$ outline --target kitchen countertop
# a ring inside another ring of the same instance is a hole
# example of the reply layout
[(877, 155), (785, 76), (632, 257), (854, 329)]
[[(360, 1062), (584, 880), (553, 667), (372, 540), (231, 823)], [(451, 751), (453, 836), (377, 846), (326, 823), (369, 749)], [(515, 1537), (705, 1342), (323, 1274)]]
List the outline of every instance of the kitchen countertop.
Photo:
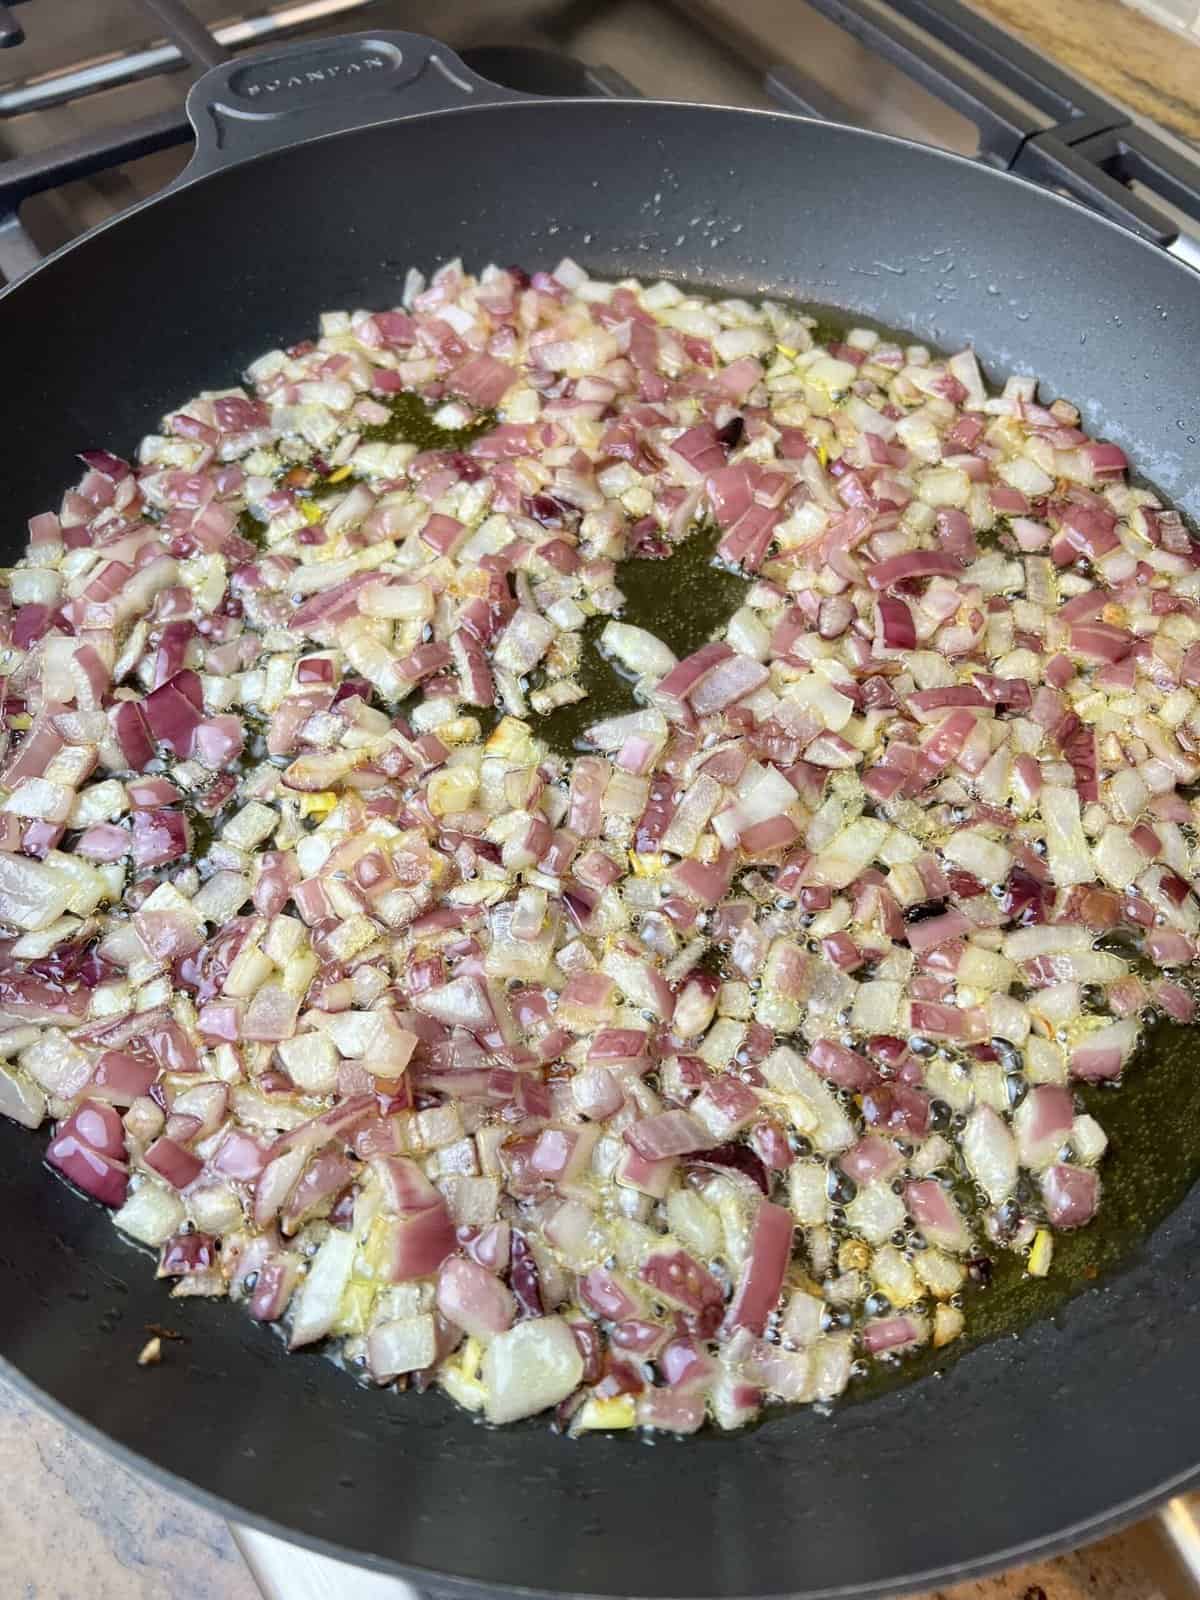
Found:
[(0, 1594), (7, 1600), (261, 1600), (260, 1592), (222, 1521), (117, 1464), (6, 1383), (0, 1382)]
[[(7, 1600), (263, 1600), (263, 1594), (226, 1525), (219, 1518), (120, 1465), (76, 1435), (10, 1385), (0, 1381), (0, 1594)], [(994, 1578), (945, 1588), (921, 1600), (1170, 1600), (1137, 1542), (1137, 1528), (1071, 1555)], [(337, 1571), (326, 1568), (322, 1583), (311, 1590), (336, 1600), (352, 1592), (350, 1572), (344, 1590)], [(277, 1600), (298, 1600), (298, 1590)]]
[(1140, 115), (1190, 139), (1200, 141), (1200, 32), (1189, 37), (1162, 25), (1120, 0), (1017, 0), (967, 0), (973, 8), (1090, 82), (1098, 92), (1120, 101)]

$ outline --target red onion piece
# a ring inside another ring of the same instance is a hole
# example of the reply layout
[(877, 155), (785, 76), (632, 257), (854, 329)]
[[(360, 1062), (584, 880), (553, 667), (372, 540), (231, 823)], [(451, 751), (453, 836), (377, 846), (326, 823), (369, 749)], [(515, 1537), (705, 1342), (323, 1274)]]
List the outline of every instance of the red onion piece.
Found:
[(584, 1305), (598, 1316), (614, 1321), (630, 1318), (636, 1315), (638, 1303), (630, 1291), (614, 1273), (603, 1267), (595, 1267), (581, 1277), (579, 1287), (580, 1297)]
[(1049, 1168), (1042, 1180), (1042, 1193), (1048, 1219), (1055, 1227), (1069, 1229), (1085, 1225), (1095, 1213), (1099, 1201), (1100, 1183), (1098, 1175), (1092, 1170), (1061, 1164)]
[(917, 1325), (909, 1317), (899, 1316), (868, 1323), (862, 1333), (863, 1344), (868, 1353), (874, 1355), (907, 1347), (917, 1343), (920, 1337)]
[(927, 551), (914, 551), (868, 566), (865, 570), (866, 579), (874, 590), (890, 588), (903, 581), (931, 576), (956, 577), (962, 574), (962, 565), (956, 557)]
[(211, 1161), (213, 1169), (229, 1177), (252, 1183), (261, 1173), (266, 1165), (267, 1154), (257, 1140), (238, 1130), (231, 1130), (225, 1137)]
[(856, 1092), (861, 1092), (871, 1088), (878, 1082), (878, 1074), (871, 1064), (855, 1052), (833, 1040), (823, 1039), (815, 1042), (809, 1052), (809, 1062), (815, 1071), (837, 1086)]
[(541, 1317), (545, 1312), (537, 1261), (524, 1234), (514, 1227), (511, 1234), (509, 1275), (511, 1288), (522, 1317)]
[(327, 1150), (318, 1153), (307, 1166), (293, 1187), (282, 1210), (282, 1227), (286, 1234), (294, 1233), (305, 1218), (326, 1208), (326, 1203), (355, 1180), (359, 1171), (358, 1165), (339, 1152)]
[(180, 672), (151, 692), (140, 705), (152, 738), (170, 746), (177, 757), (185, 758), (191, 753), (192, 737), (203, 716), (203, 692), (198, 674), (189, 670)]
[(952, 1198), (934, 1179), (907, 1183), (904, 1190), (905, 1205), (917, 1226), (930, 1243), (951, 1251), (960, 1252), (966, 1249), (969, 1243), (969, 1234), (964, 1220)]
[(475, 355), (455, 368), (447, 379), (448, 387), (481, 408), (495, 407), (516, 379), (517, 375), (513, 367), (488, 355)]
[(218, 1265), (219, 1259), (218, 1243), (214, 1235), (198, 1232), (174, 1235), (163, 1247), (159, 1267), (159, 1277), (185, 1277), (192, 1273), (208, 1272)]
[(441, 1265), (437, 1284), (436, 1303), (442, 1315), (473, 1337), (487, 1339), (510, 1328), (515, 1318), (516, 1306), (512, 1295), (494, 1275), (475, 1262), (459, 1257), (452, 1257)]
[(903, 1165), (903, 1158), (894, 1145), (874, 1135), (867, 1135), (839, 1158), (839, 1164), (844, 1172), (857, 1184), (864, 1185), (877, 1181), (890, 1179)]
[(778, 1302), (790, 1258), (794, 1220), (790, 1210), (763, 1200), (757, 1209), (752, 1229), (748, 1254), (723, 1325), (727, 1333), (736, 1328), (747, 1328), (758, 1334), (763, 1334), (769, 1316)]
[(114, 1050), (105, 1052), (98, 1062), (88, 1089), (92, 1095), (117, 1106), (127, 1106), (140, 1097), (146, 1095), (158, 1075), (158, 1066), (152, 1062), (146, 1062), (127, 1052)]
[(654, 1251), (640, 1268), (639, 1277), (663, 1300), (697, 1318), (697, 1331), (703, 1336), (715, 1330), (725, 1299), (720, 1283), (685, 1250)]
[(124, 1164), (98, 1152), (74, 1135), (67, 1133), (54, 1137), (48, 1145), (46, 1159), (77, 1187), (92, 1197), (111, 1207), (118, 1207), (124, 1204), (127, 1194), (129, 1173)]
[(456, 1246), (454, 1228), (443, 1200), (439, 1197), (438, 1202), (427, 1209), (412, 1211), (388, 1220), (386, 1247), (383, 1274), (386, 1281), (397, 1283), (411, 1281), (433, 1275)]
[(1074, 1104), (1069, 1090), (1053, 1085), (1038, 1085), (1031, 1088), (1014, 1116), (1014, 1128), (1022, 1165), (1035, 1169), (1043, 1167), (1069, 1138), (1074, 1119)]
[(161, 808), (153, 810), (138, 810), (133, 813), (133, 827), (131, 845), (134, 862), (137, 867), (150, 867), (178, 861), (190, 852), (190, 830), (185, 814), (180, 810)]
[(144, 1158), (147, 1164), (173, 1187), (182, 1190), (190, 1186), (203, 1171), (203, 1163), (193, 1153), (169, 1138), (164, 1137), (157, 1140), (146, 1150)]
[(688, 1111), (678, 1110), (664, 1112), (636, 1123), (625, 1131), (625, 1139), (647, 1160), (656, 1161), (664, 1158), (682, 1155), (705, 1149), (718, 1142)]

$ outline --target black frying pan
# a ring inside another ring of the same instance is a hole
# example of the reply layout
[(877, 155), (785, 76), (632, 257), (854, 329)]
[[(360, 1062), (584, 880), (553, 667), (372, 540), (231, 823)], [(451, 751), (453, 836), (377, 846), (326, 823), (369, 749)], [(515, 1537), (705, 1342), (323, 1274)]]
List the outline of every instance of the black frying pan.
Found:
[[(8, 551), (18, 553), (26, 513), (56, 502), (80, 446), (132, 444), (172, 402), (228, 380), (263, 348), (307, 334), (321, 308), (394, 303), (403, 269), (452, 257), (547, 267), (568, 251), (597, 275), (666, 275), (728, 289), (841, 305), (953, 348), (972, 342), (993, 374), (1024, 370), (1082, 404), (1088, 430), (1115, 440), (1180, 507), (1200, 514), (1200, 279), (1152, 246), (1052, 195), (952, 156), (863, 132), (778, 115), (647, 102), (521, 101), (474, 78), (449, 51), (398, 33), (311, 45), (217, 69), (192, 92), (199, 155), (182, 185), (65, 250), (0, 297), (0, 361), (9, 405), (0, 445)], [(10, 1370), (74, 1425), (230, 1515), (419, 1580), (611, 1595), (881, 1595), (1016, 1561), (1095, 1536), (1200, 1476), (1199, 1193), (1195, 1191), (1127, 1268), (1025, 1335), (977, 1350), (933, 1378), (824, 1419), (809, 1411), (776, 1416), (751, 1433), (643, 1443), (627, 1435), (569, 1443), (536, 1424), (489, 1432), (439, 1397), (361, 1389), (317, 1353), (284, 1358), (277, 1336), (221, 1302), (173, 1301), (104, 1214), (44, 1173), (39, 1140), (6, 1123), (0, 1130), (0, 1348)], [(187, 1334), (156, 1369), (134, 1364), (151, 1322)]]

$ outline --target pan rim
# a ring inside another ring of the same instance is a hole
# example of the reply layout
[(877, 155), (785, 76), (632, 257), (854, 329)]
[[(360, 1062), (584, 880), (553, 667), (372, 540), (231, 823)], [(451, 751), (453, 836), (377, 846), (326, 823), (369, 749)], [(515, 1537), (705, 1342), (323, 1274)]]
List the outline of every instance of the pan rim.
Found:
[[(221, 1518), (233, 1531), (241, 1525), (340, 1562), (401, 1579), (419, 1588), (430, 1584), (468, 1600), (484, 1600), (497, 1592), (527, 1600), (613, 1600), (611, 1593), (486, 1582), (375, 1555), (299, 1529), (265, 1515), (247, 1509), (145, 1457), (74, 1412), (0, 1354), (0, 1376), (25, 1397), (103, 1453), (115, 1458), (124, 1468)], [(1078, 1519), (1068, 1527), (961, 1562), (921, 1569), (892, 1579), (797, 1591), (775, 1590), (730, 1592), (725, 1600), (892, 1600), (942, 1585), (991, 1575), (1087, 1546), (1138, 1521), (1171, 1498), (1200, 1485), (1199, 1463), (1088, 1518)], [(669, 1600), (704, 1600), (688, 1593), (676, 1593)], [(915, 1389), (937, 1377), (933, 1374), (908, 1387)]]
[[(384, 128), (470, 116), (537, 114), (550, 111), (572, 115), (595, 111), (702, 113), (809, 128), (904, 152), (908, 156), (969, 171), (984, 178), (1023, 190), (1030, 199), (1083, 219), (1149, 253), (1150, 257), (1185, 275), (1179, 281), (1190, 281), (1200, 295), (1200, 273), (1168, 250), (1070, 196), (1061, 194), (1017, 173), (988, 166), (977, 158), (894, 134), (772, 108), (742, 107), (717, 103), (648, 98), (530, 97), (515, 100), (471, 102), (435, 110), (401, 112), (349, 127), (281, 141), (277, 146), (233, 159), (225, 165), (191, 174), (188, 166), (163, 189), (120, 212), (49, 253), (22, 277), (0, 288), (0, 305), (52, 266), (136, 215), (239, 170), (286, 157), (319, 144), (375, 133)], [(341, 35), (341, 39), (372, 38), (371, 33)]]

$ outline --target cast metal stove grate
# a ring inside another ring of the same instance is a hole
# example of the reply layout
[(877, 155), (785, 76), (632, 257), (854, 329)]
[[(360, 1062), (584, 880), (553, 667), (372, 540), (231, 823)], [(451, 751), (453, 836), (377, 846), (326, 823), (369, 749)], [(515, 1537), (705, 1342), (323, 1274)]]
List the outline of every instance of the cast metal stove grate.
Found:
[[(1156, 242), (1200, 261), (1200, 156), (1182, 142), (1144, 126), (1078, 79), (953, 0), (815, 0), (780, 8), (715, 0), (521, 0), (503, 6), (449, 0), (438, 9), (437, 32), (481, 71), (534, 93), (630, 93), (740, 104), (767, 104), (884, 128), (955, 148), (1069, 194)], [(250, 16), (223, 16), (211, 0), (103, 0), (75, 12), (70, 32), (54, 31), (50, 0), (0, 2), (0, 73), (9, 62), (20, 75), (0, 84), (0, 272), (9, 280), (30, 269), (42, 253), (160, 187), (182, 168), (191, 136), (182, 101), (196, 74), (230, 55), (307, 33), (332, 33), (382, 26), (421, 29), (429, 13), (395, 0), (286, 0)], [(846, 84), (868, 87), (869, 109), (846, 92)]]
[[(1070, 195), (1200, 268), (1200, 153), (1161, 129), (1147, 126), (1082, 81), (953, 0), (635, 0), (441, 0), (432, 25), (429, 11), (407, 0), (278, 0), (248, 14), (229, 14), (226, 0), (98, 0), (70, 10), (71, 28), (56, 27), (54, 0), (0, 0), (0, 275), (9, 282), (30, 270), (44, 254), (173, 181), (190, 155), (192, 133), (183, 106), (188, 87), (203, 70), (241, 52), (294, 38), (384, 28), (435, 31), (483, 76), (533, 94), (637, 95), (785, 109), (865, 125), (956, 150)], [(344, 1567), (251, 1530), (237, 1535), (264, 1594), (295, 1600), (382, 1600), (414, 1594), (405, 1583)], [(1181, 1563), (1200, 1577), (1200, 1534), (1189, 1501), (1169, 1504), (1159, 1522)]]

